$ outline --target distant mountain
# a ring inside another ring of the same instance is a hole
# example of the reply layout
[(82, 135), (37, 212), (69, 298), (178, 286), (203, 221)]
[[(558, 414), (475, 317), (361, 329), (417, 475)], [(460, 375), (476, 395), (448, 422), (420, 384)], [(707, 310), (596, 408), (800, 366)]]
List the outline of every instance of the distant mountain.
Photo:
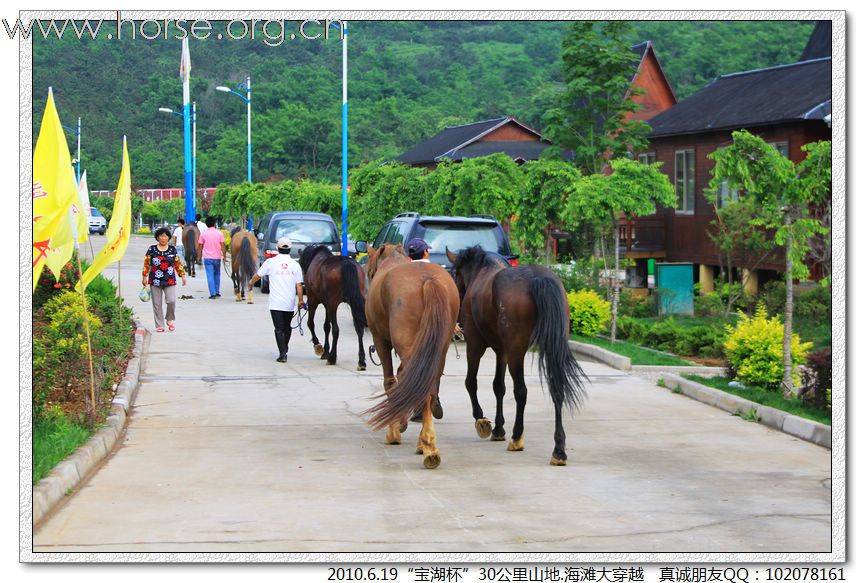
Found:
[[(542, 115), (561, 81), (559, 50), (568, 23), (545, 21), (373, 21), (352, 23), (349, 44), (349, 133), (351, 166), (382, 158), (391, 158), (447, 126), (511, 114), (540, 131)], [(259, 30), (255, 40), (192, 40), (192, 95), (198, 107), (197, 158), (199, 187), (246, 179), (246, 109), (242, 99), (214, 91), (217, 85), (234, 85), (252, 76), (252, 109), (253, 175), (256, 182), (275, 176), (338, 180), (340, 164), (341, 44), (338, 38), (313, 40), (287, 39), (279, 46), (267, 46)], [(180, 41), (106, 38), (115, 25), (108, 22), (96, 40), (80, 40), (68, 35), (61, 41), (33, 39), (34, 144), (49, 84), (53, 89), (63, 124), (71, 126), (82, 116), (82, 164), (92, 189), (114, 189), (119, 172), (122, 135), (128, 135), (134, 187), (165, 187), (183, 184), (182, 125), (179, 117), (158, 112), (159, 107), (181, 108), (179, 75)], [(782, 21), (643, 21), (634, 23), (633, 43), (651, 39), (679, 99), (690, 95), (718, 75), (796, 61), (806, 45), (814, 22)], [(213, 21), (214, 30), (224, 29), (225, 23)]]

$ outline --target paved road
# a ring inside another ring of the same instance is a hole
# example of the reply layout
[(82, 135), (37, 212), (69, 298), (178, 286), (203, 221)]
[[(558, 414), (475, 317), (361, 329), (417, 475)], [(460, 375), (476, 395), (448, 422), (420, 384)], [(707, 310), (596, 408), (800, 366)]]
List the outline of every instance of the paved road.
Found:
[[(446, 417), (436, 424), (443, 465), (434, 471), (425, 470), (413, 447), (419, 426), (412, 423), (401, 446), (385, 446), (382, 432), (370, 433), (362, 415), (381, 389), (381, 372), (373, 366), (363, 373), (354, 371), (355, 342), (350, 334), (342, 335), (339, 364), (331, 368), (315, 357), (307, 337), (292, 336), (288, 364), (278, 364), (265, 296), (257, 295), (255, 305), (235, 303), (225, 278), (221, 300), (209, 301), (203, 272), (180, 292), (193, 298), (178, 301), (177, 332), (151, 335), (141, 384), (124, 441), (98, 472), (34, 534), (34, 552), (305, 552), (570, 553), (803, 553), (831, 551), (830, 454), (825, 449), (728, 414), (596, 363), (583, 364), (592, 381), (586, 409), (566, 421), (568, 466), (548, 466), (553, 444), (552, 408), (533, 371), (529, 378), (525, 452), (506, 452), (506, 444), (477, 438), (463, 384), (465, 361), (450, 351), (440, 394)], [(140, 258), (152, 239), (134, 238), (120, 269), (123, 295), (152, 332), (150, 305), (139, 302)], [(494, 414), (491, 384), (495, 360), (488, 354), (481, 365), (480, 394), (488, 416)], [(505, 419), (513, 420), (514, 402), (508, 394)], [(350, 330), (348, 309), (343, 305), (344, 330)]]

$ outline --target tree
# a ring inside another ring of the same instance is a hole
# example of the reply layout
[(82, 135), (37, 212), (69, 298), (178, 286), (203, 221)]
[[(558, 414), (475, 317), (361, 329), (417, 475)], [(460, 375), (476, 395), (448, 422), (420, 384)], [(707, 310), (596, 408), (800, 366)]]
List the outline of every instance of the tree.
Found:
[(645, 149), (648, 144), (646, 137), (651, 128), (643, 120), (627, 120), (628, 115), (641, 107), (630, 98), (641, 91), (631, 87), (638, 58), (631, 50), (627, 37), (633, 31), (629, 23), (622, 21), (594, 22), (582, 21), (573, 23), (562, 45), (563, 74), (565, 82), (564, 90), (558, 96), (557, 105), (544, 116), (546, 136), (559, 146), (573, 151), (574, 164), (588, 175), (603, 172), (608, 160), (627, 156), (629, 152)]
[(752, 196), (767, 212), (752, 219), (753, 226), (776, 229), (775, 241), (786, 249), (786, 292), (783, 357), (784, 365), (783, 393), (787, 398), (793, 394), (793, 381), (791, 347), (793, 316), (793, 278), (807, 278), (808, 270), (805, 261), (810, 242), (815, 235), (826, 235), (829, 231), (809, 213), (812, 207), (828, 204), (831, 180), (831, 142), (823, 141), (805, 145), (806, 159), (796, 165), (759, 137), (743, 130), (733, 133), (733, 145), (709, 155), (715, 162), (710, 188), (717, 189), (725, 179), (731, 188), (738, 188), (747, 196)]
[(708, 236), (717, 247), (721, 269), (721, 279), (725, 282), (727, 289), (727, 306), (724, 315), (729, 315), (735, 302), (742, 297), (747, 280), (743, 278), (742, 285), (738, 286), (734, 276), (733, 267), (734, 259), (747, 271), (747, 278), (753, 277), (754, 270), (774, 251), (778, 249), (773, 237), (764, 229), (755, 229), (751, 221), (767, 211), (752, 197), (746, 197), (718, 206), (714, 190), (707, 189), (705, 195), (714, 206), (716, 217), (710, 224), (710, 228), (707, 232)]
[(521, 197), (516, 220), (513, 225), (512, 233), (522, 248), (544, 248), (547, 263), (550, 263), (552, 254), (552, 228), (561, 224), (562, 211), (567, 201), (568, 190), (573, 183), (580, 178), (580, 173), (573, 165), (565, 161), (543, 159), (525, 163), (522, 167), (525, 177), (525, 196)]
[(658, 205), (672, 208), (677, 203), (673, 186), (664, 174), (659, 171), (661, 163), (645, 164), (625, 158), (621, 158), (611, 161), (612, 173), (607, 175), (603, 174), (592, 174), (578, 179), (571, 186), (565, 213), (566, 218), (576, 223), (586, 221), (601, 224), (613, 224), (615, 261), (614, 268), (611, 331), (611, 340), (616, 341), (616, 333), (620, 283), (618, 276), (619, 268), (619, 251), (617, 222), (620, 215), (632, 216), (642, 216), (654, 213)]

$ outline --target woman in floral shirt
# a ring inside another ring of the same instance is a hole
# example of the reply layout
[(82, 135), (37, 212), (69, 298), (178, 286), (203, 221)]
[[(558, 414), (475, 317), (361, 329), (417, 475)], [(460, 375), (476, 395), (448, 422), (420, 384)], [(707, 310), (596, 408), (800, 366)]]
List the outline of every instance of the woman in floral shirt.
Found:
[[(156, 244), (149, 247), (145, 256), (142, 282), (143, 286), (151, 285), (152, 301), (156, 332), (164, 332), (166, 323), (170, 331), (175, 331), (175, 323), (176, 285), (178, 275), (186, 286), (186, 274), (175, 247), (168, 244), (171, 235), (169, 229), (162, 227), (155, 232)], [(163, 297), (166, 305), (166, 311), (163, 317)]]

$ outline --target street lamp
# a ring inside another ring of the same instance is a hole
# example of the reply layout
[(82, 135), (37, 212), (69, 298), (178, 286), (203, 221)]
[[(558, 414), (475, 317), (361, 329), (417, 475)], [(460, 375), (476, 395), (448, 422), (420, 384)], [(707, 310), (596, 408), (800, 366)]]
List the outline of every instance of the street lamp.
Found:
[[(220, 92), (231, 93), (239, 97), (245, 101), (247, 105), (247, 178), (248, 182), (252, 183), (252, 162), (251, 139), (251, 78), (248, 76), (245, 84), (242, 83), (237, 86), (237, 90), (245, 91), (245, 97), (242, 93), (233, 90), (225, 86), (217, 86), (215, 89)], [(248, 230), (252, 230), (252, 217), (250, 213), (248, 217)]]
[[(192, 130), (192, 179), (193, 185), (192, 208), (192, 214), (195, 215), (195, 203), (196, 205), (195, 194), (197, 191), (197, 164), (196, 141), (196, 128), (197, 124), (196, 119), (196, 102), (192, 101), (192, 108), (191, 124)], [(157, 111), (177, 115), (183, 118), (183, 113), (164, 107), (160, 107)]]
[(76, 164), (76, 180), (80, 183), (80, 163), (81, 155), (80, 157), (81, 134), (81, 119), (82, 118), (78, 117), (77, 129), (66, 126), (61, 124), (63, 128), (69, 131), (74, 133), (77, 137), (77, 152), (76, 159), (72, 161)]

